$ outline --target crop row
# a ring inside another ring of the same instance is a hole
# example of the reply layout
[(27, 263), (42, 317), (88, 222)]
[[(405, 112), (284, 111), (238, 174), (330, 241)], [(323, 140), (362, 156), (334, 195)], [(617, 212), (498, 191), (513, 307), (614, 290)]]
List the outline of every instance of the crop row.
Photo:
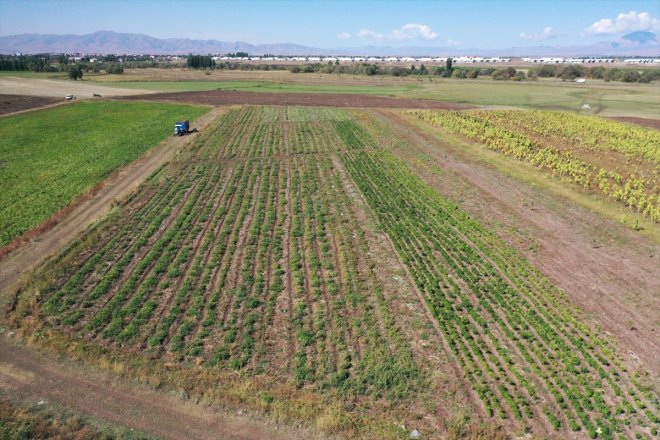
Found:
[[(637, 129), (610, 121), (603, 121), (599, 118), (587, 118), (574, 115), (558, 115), (554, 113), (521, 111), (511, 112), (483, 111), (477, 112), (414, 111), (415, 115), (425, 121), (484, 144), (491, 149), (551, 171), (555, 175), (583, 188), (596, 191), (641, 213), (656, 222), (660, 221), (660, 189), (658, 185), (657, 145), (659, 140), (656, 132), (646, 129)], [(604, 167), (594, 164), (594, 152), (578, 156), (578, 149), (615, 152), (621, 152), (631, 156), (644, 166), (637, 169), (633, 167), (618, 168), (619, 163), (614, 156)], [(541, 140), (534, 139), (532, 135), (541, 136)]]
[(641, 158), (656, 163), (660, 162), (660, 132), (652, 129), (625, 124), (595, 116), (581, 115), (569, 112), (532, 110), (527, 110), (522, 112), (510, 110), (506, 111), (497, 110), (478, 112), (479, 116), (496, 124), (530, 131), (545, 138), (556, 137), (576, 149), (583, 149), (593, 153), (612, 151), (617, 151), (631, 157)]
[[(146, 185), (108, 221), (92, 230), (61, 259), (57, 280), (42, 292), (42, 311), (51, 326), (107, 344), (143, 351), (153, 357), (186, 360), (198, 359), (211, 368), (227, 368), (287, 377), (298, 386), (313, 385), (345, 393), (402, 398), (420, 383), (420, 374), (382, 290), (359, 220), (332, 158), (320, 155), (231, 160), (202, 160), (213, 147), (204, 144), (195, 146)], [(317, 134), (298, 124), (299, 144), (312, 144)], [(258, 137), (248, 137), (245, 151), (257, 151), (263, 143)], [(253, 108), (246, 108), (230, 116), (251, 120)], [(213, 136), (225, 137), (236, 128), (230, 125)], [(255, 126), (244, 122), (242, 130), (250, 132)], [(325, 122), (336, 134), (331, 120)]]
[[(340, 136), (345, 135), (350, 136), (351, 131), (359, 129), (353, 121), (345, 118), (343, 111), (326, 109), (312, 118), (292, 117), (291, 112), (298, 113), (306, 111), (295, 107), (276, 107), (272, 108), (248, 106), (230, 109), (200, 136), (195, 145), (198, 154), (206, 158), (244, 158), (267, 157), (295, 154), (334, 152), (345, 145)], [(349, 148), (359, 148), (359, 146), (348, 142)], [(334, 130), (338, 126), (341, 130)]]
[(440, 325), (447, 349), (451, 352), (489, 415), (523, 420), (529, 418), (542, 419), (554, 429), (583, 430), (593, 437), (611, 438), (616, 432), (624, 436), (647, 431), (648, 427), (657, 427), (658, 407), (657, 396), (635, 385), (608, 344), (579, 322), (573, 309), (563, 296), (527, 263), (456, 207), (424, 184), (390, 153), (382, 152), (349, 152), (343, 156), (344, 163), (380, 221)]

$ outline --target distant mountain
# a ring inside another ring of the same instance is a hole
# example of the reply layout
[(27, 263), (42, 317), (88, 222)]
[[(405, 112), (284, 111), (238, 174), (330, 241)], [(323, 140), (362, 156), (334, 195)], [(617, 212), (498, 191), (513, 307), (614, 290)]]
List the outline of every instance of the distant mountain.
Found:
[(521, 57), (526, 56), (554, 56), (561, 57), (584, 56), (660, 56), (660, 45), (657, 35), (651, 32), (633, 32), (613, 41), (606, 41), (596, 44), (564, 47), (540, 46), (493, 49), (443, 47), (400, 47), (378, 46), (351, 47), (324, 49), (305, 46), (291, 43), (269, 44), (252, 44), (244, 42), (225, 42), (214, 40), (196, 40), (180, 38), (161, 39), (142, 34), (120, 33), (109, 31), (101, 31), (90, 34), (82, 35), (50, 35), (26, 34), (0, 37), (0, 53), (70, 53), (117, 54), (224, 54), (234, 52), (246, 52), (252, 55), (272, 54), (277, 55), (354, 55), (387, 56), (452, 56), (465, 55)]
[(621, 39), (642, 44), (646, 44), (650, 42), (658, 42), (657, 36), (655, 33), (646, 31), (638, 31), (640, 32), (635, 32), (627, 34), (622, 36)]
[(91, 34), (81, 35), (53, 35), (25, 34), (0, 37), (0, 53), (86, 53), (109, 54), (186, 54), (190, 53), (205, 54), (221, 54), (233, 52), (245, 52), (257, 55), (268, 53), (278, 55), (285, 55), (315, 53), (315, 49), (290, 43), (255, 45), (243, 42), (224, 42), (213, 40), (195, 40), (179, 38), (160, 39), (142, 34), (118, 33), (111, 31), (100, 31)]

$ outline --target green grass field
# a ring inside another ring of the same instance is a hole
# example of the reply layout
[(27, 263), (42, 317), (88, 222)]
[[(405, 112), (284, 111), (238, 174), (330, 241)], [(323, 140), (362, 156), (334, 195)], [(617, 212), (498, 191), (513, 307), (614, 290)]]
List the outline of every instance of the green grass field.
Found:
[(98, 103), (81, 103), (46, 110), (8, 117), (0, 119), (0, 213), (0, 246), (4, 245), (45, 220), (106, 177), (114, 170), (129, 163), (170, 135), (173, 124), (179, 118), (194, 119), (206, 112), (207, 108), (172, 104), (104, 102)]

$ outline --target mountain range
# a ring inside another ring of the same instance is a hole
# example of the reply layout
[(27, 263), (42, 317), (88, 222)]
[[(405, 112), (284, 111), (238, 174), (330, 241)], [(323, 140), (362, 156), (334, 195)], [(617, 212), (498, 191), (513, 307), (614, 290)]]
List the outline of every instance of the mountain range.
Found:
[(493, 49), (442, 47), (403, 47), (375, 46), (332, 48), (316, 48), (291, 43), (269, 44), (252, 44), (244, 42), (225, 42), (214, 40), (197, 40), (181, 38), (173, 38), (161, 39), (142, 34), (126, 33), (119, 33), (111, 31), (100, 31), (89, 34), (81, 35), (68, 34), (60, 35), (25, 34), (6, 36), (0, 36), (0, 54), (25, 53), (75, 53), (98, 54), (165, 54), (178, 55), (191, 53), (200, 54), (222, 54), (240, 52), (246, 52), (252, 55), (361, 55), (384, 56), (432, 56), (455, 55), (506, 56), (631, 56), (660, 57), (660, 39), (657, 34), (650, 32), (636, 32), (625, 35), (617, 39), (594, 44), (563, 47), (546, 46), (516, 47)]

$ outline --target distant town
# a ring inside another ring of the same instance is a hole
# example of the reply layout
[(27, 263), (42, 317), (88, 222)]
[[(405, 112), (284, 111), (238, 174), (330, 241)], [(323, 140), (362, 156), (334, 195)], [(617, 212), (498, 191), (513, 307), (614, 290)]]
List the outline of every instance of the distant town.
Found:
[[(344, 56), (278, 56), (272, 55), (256, 56), (245, 53), (243, 54), (231, 54), (211, 56), (212, 60), (216, 62), (232, 61), (248, 62), (246, 61), (317, 63), (420, 63), (439, 64), (446, 63), (447, 59), (452, 59), (454, 64), (480, 64), (484, 63), (497, 64), (523, 63), (538, 64), (611, 64), (618, 63), (640, 65), (660, 65), (660, 58), (595, 58), (587, 57), (573, 58), (551, 57), (491, 57), (469, 56), (427, 57), (408, 57)], [(115, 54), (116, 61), (122, 64), (125, 60), (150, 59), (155, 61), (174, 62), (187, 60), (187, 56), (175, 55), (122, 54)], [(35, 54), (15, 53), (14, 56), (29, 56), (40, 55), (59, 56), (63, 55), (67, 56), (69, 61), (76, 62), (83, 61), (92, 63), (99, 62), (108, 55), (78, 53), (74, 54)]]

